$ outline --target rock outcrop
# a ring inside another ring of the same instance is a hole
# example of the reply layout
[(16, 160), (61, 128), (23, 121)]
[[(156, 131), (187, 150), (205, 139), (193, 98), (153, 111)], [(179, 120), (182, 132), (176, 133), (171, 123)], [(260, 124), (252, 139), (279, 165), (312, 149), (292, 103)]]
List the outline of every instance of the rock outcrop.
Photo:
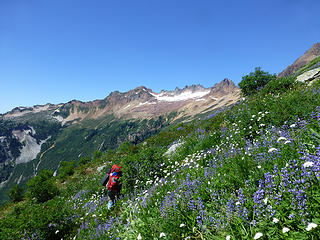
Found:
[(297, 81), (302, 82), (310, 83), (311, 82), (317, 79), (320, 79), (320, 67), (318, 68), (316, 68), (308, 71), (298, 76), (297, 77)]
[(284, 77), (288, 76), (292, 74), (296, 71), (310, 62), (317, 57), (320, 56), (320, 43), (316, 43), (307, 51), (300, 57), (291, 65), (286, 68), (285, 70), (278, 74), (278, 77)]

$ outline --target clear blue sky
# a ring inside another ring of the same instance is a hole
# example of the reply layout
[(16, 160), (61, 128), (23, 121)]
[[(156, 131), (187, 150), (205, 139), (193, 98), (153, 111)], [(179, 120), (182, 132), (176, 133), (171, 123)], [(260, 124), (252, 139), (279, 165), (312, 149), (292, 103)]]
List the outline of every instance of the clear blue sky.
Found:
[(73, 99), (88, 101), (105, 98), (111, 92), (117, 90), (123, 92), (142, 85), (158, 93), (161, 89), (172, 90), (177, 86), (181, 88), (186, 85), (199, 84), (209, 87), (228, 77), (237, 84), (241, 81), (242, 76), (254, 70), (258, 66), (271, 73), (278, 73), (300, 56), (315, 43), (320, 41), (320, 0), (223, 0), (219, 1), (209, 0), (50, 0), (0, 0), (0, 114), (19, 106), (31, 106), (36, 104), (57, 103), (67, 102)]

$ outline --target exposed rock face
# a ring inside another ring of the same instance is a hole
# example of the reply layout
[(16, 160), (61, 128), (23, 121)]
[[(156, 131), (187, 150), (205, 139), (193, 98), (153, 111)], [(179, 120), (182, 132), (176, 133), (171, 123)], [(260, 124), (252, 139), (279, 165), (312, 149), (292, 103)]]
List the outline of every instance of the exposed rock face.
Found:
[(19, 141), (19, 142), (23, 144), (20, 155), (16, 160), (16, 164), (18, 164), (28, 162), (36, 158), (36, 156), (40, 153), (41, 149), (41, 145), (46, 141), (40, 141), (38, 144), (37, 139), (36, 139), (32, 136), (36, 133), (35, 130), (31, 127), (29, 127), (25, 129), (21, 129), (13, 130), (12, 133)]
[(319, 68), (313, 69), (302, 74), (297, 77), (297, 81), (302, 82), (311, 82), (316, 79), (319, 79), (320, 77), (320, 66)]
[(299, 69), (304, 66), (317, 57), (320, 56), (320, 43), (316, 43), (307, 51), (300, 57), (291, 65), (286, 68), (285, 70), (278, 74), (278, 77), (283, 77), (291, 75), (293, 73)]
[(219, 83), (215, 84), (211, 91), (211, 94), (221, 97), (225, 95), (231, 94), (234, 93), (240, 89), (233, 83), (233, 81), (226, 78), (224, 80)]

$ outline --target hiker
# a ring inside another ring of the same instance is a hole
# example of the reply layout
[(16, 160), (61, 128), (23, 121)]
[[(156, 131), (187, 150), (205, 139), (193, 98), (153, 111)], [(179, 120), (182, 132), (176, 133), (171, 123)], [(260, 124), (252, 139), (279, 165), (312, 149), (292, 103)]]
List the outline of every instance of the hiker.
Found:
[(107, 176), (109, 177), (106, 185), (107, 191), (108, 196), (110, 200), (109, 199), (108, 205), (108, 209), (111, 209), (115, 203), (117, 198), (118, 200), (119, 198), (122, 185), (120, 181), (120, 177), (122, 176), (121, 168), (123, 167), (117, 165), (113, 165), (112, 168), (107, 170)]

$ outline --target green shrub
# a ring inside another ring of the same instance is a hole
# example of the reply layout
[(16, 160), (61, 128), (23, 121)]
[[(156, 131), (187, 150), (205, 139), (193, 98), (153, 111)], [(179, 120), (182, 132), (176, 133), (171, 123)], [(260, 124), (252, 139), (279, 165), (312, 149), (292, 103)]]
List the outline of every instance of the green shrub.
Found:
[(102, 154), (103, 153), (99, 151), (95, 151), (93, 154), (93, 160), (97, 160), (97, 159), (101, 158)]
[(53, 198), (55, 199), (40, 204), (24, 205), (15, 207), (13, 212), (4, 219), (0, 219), (0, 223), (1, 227), (0, 232), (0, 239), (40, 239), (52, 240), (59, 239), (71, 239), (71, 233), (75, 231), (76, 223), (71, 219), (74, 214), (74, 210), (72, 210), (70, 205), (61, 198)]
[(76, 161), (62, 161), (60, 164), (59, 172), (59, 176), (61, 179), (65, 179), (68, 176), (70, 176), (74, 174), (75, 162)]
[(58, 189), (54, 182), (52, 178), (53, 174), (53, 172), (49, 170), (43, 170), (36, 176), (31, 179), (27, 182), (27, 186), (28, 192), (31, 198), (35, 198), (38, 202), (45, 202), (51, 199), (58, 194)]
[(81, 159), (80, 157), (79, 164), (80, 165), (84, 165), (88, 163), (89, 161), (90, 163), (90, 157), (82, 157)]
[(294, 87), (298, 84), (296, 81), (295, 77), (291, 76), (287, 76), (289, 77), (282, 77), (277, 79), (273, 79), (267, 83), (263, 89), (262, 88), (261, 93), (262, 95), (271, 94), (275, 94), (285, 92), (290, 89)]
[(9, 190), (8, 195), (12, 201), (17, 202), (21, 201), (22, 199), (23, 201), (23, 188), (21, 188), (17, 183), (14, 187)]
[(239, 84), (239, 86), (244, 96), (248, 96), (256, 93), (263, 88), (266, 84), (272, 80), (276, 79), (276, 75), (275, 74), (271, 74), (267, 72), (262, 71), (260, 67), (256, 67), (258, 68), (255, 68), (255, 72), (252, 72), (248, 75), (242, 76), (242, 80)]

